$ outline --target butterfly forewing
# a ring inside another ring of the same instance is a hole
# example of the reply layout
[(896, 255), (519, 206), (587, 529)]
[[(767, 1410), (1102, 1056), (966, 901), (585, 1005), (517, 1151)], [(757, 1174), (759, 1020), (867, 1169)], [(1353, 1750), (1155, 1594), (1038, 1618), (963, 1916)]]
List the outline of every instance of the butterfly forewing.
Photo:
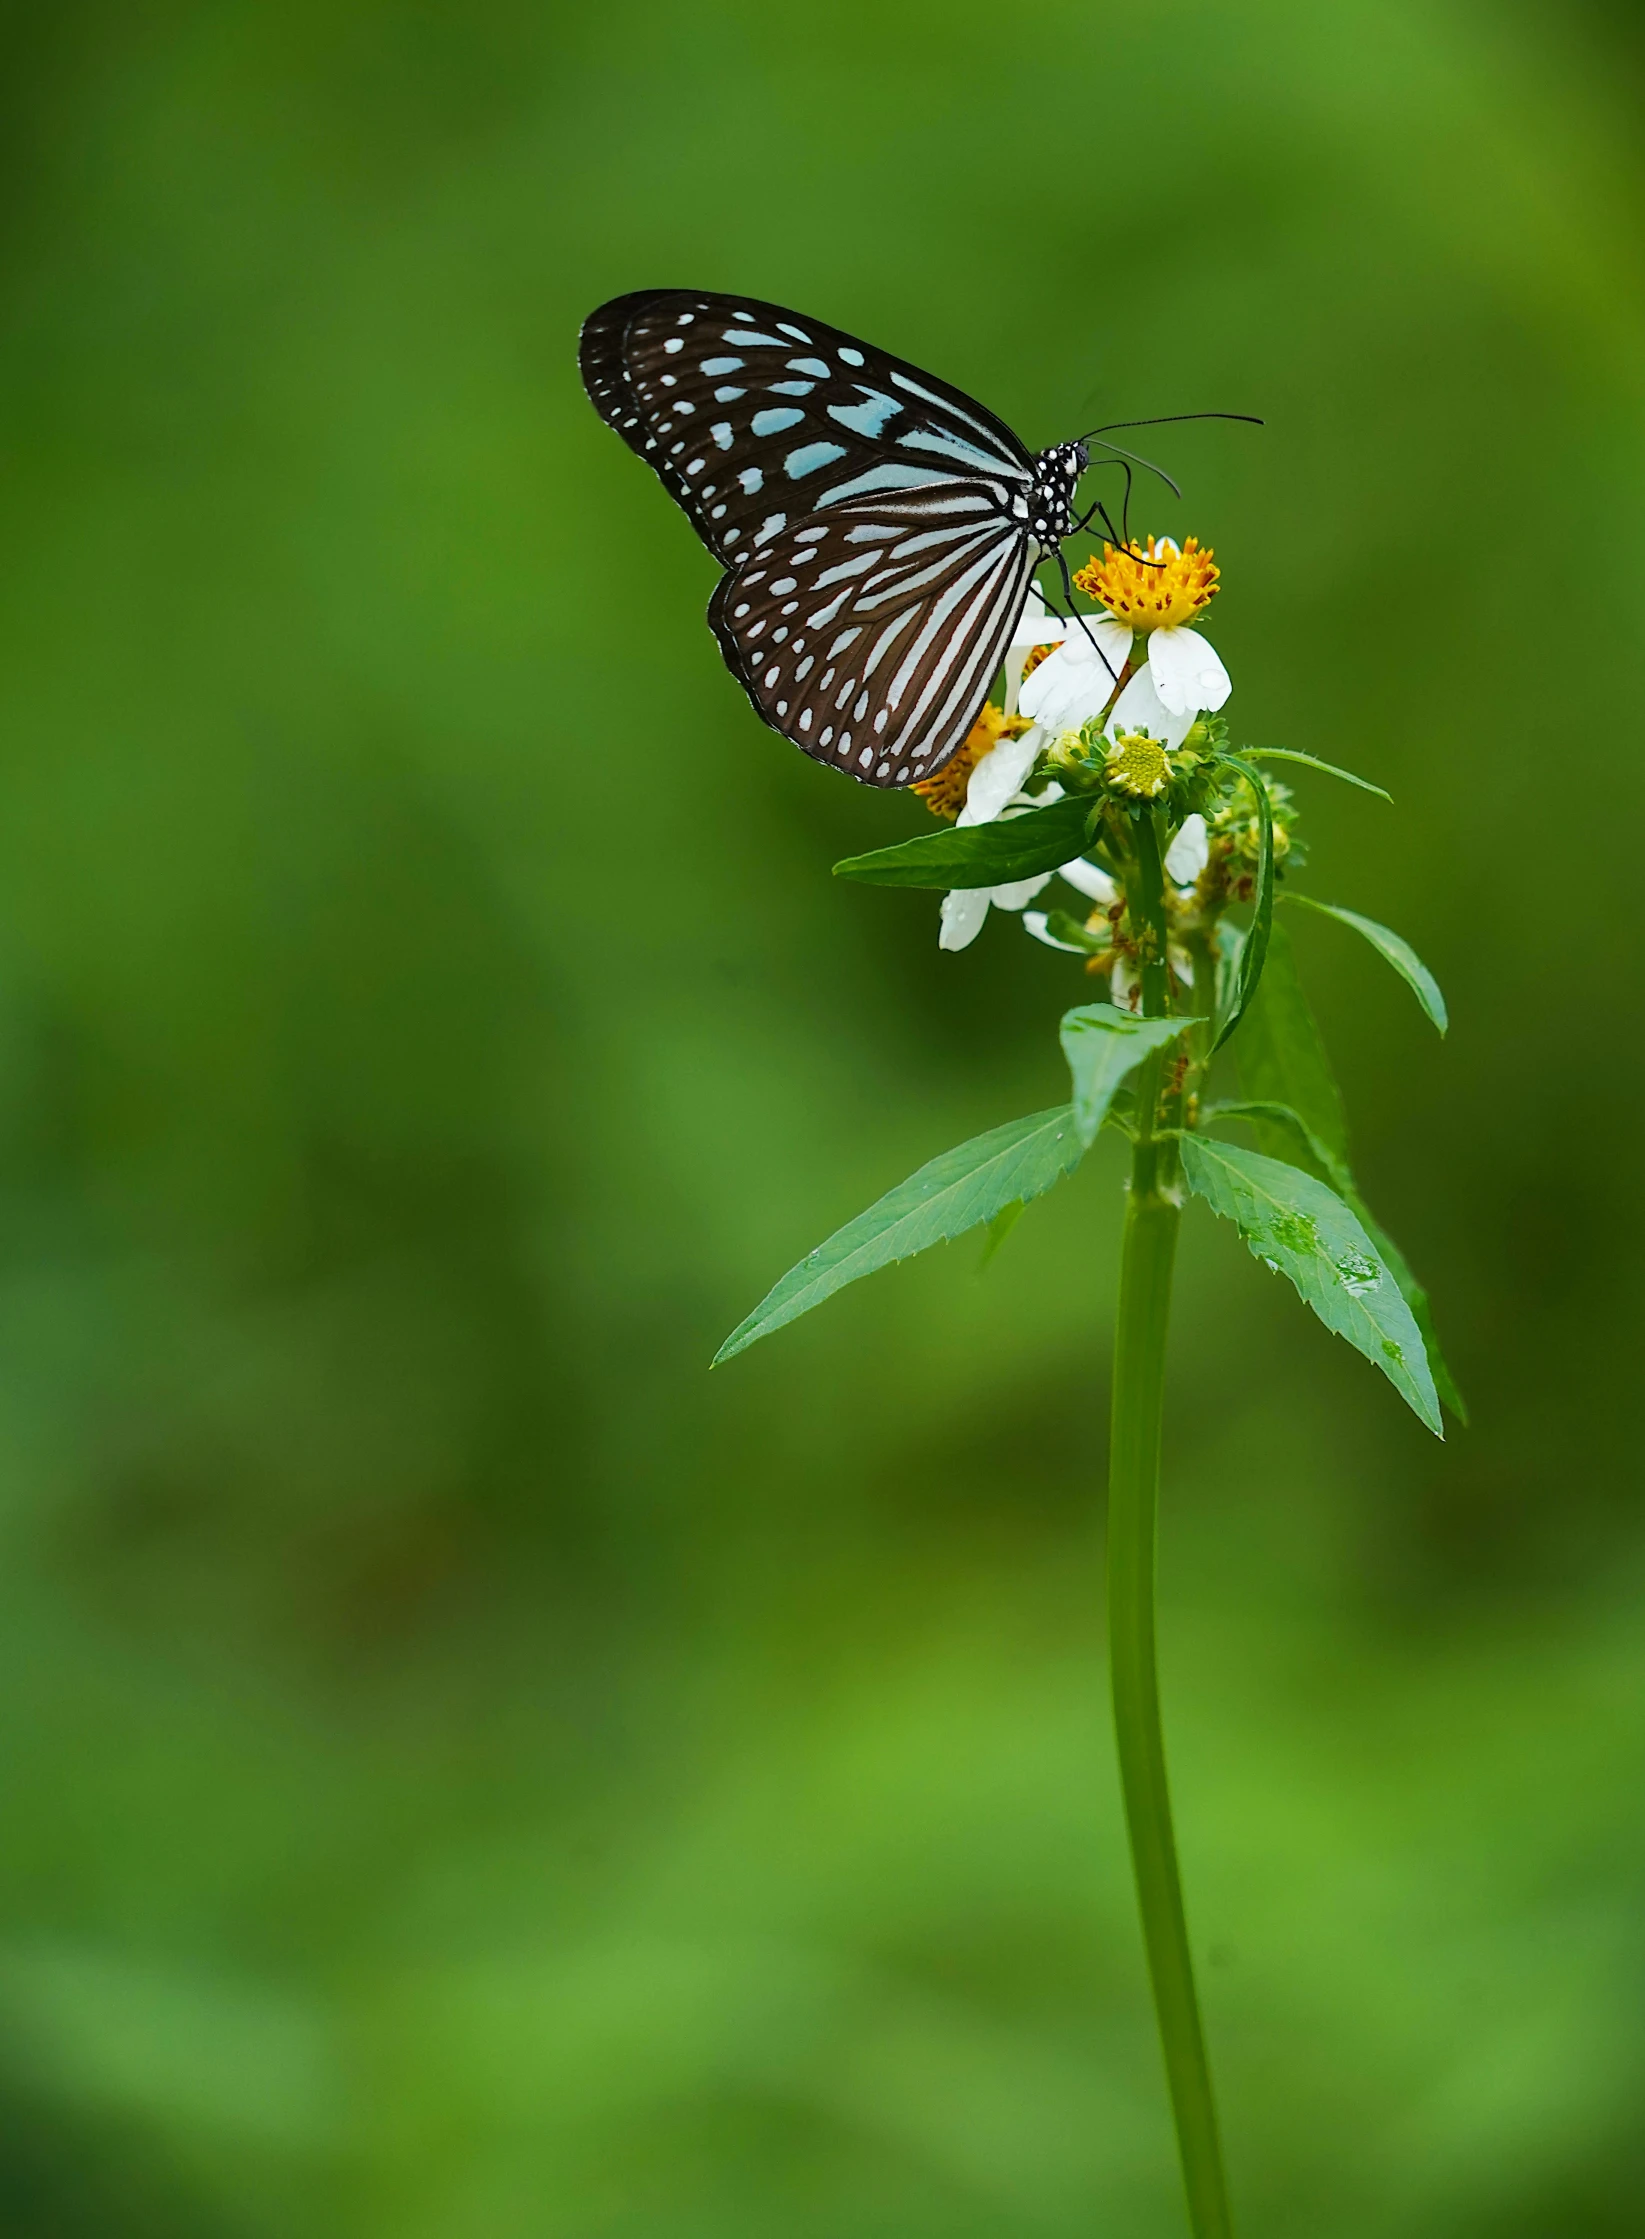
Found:
[(1028, 530), (1035, 464), (1010, 429), (978, 403), (931, 376), (826, 324), (753, 299), (676, 290), (640, 292), (605, 305), (584, 325), (580, 355), (586, 388), (600, 413), (658, 473), (728, 573), (709, 609), (724, 655), (764, 718), (809, 753), (873, 784), (903, 785), (936, 769), (968, 732), (1015, 622), (1038, 549)]
[(1034, 553), (1026, 539), (1002, 536), (985, 498), (968, 484), (950, 482), (902, 499), (848, 504), (778, 533), (721, 579), (708, 615), (728, 662), (764, 719), (812, 754), (871, 784), (897, 787), (931, 774), (967, 736), (1021, 611)]

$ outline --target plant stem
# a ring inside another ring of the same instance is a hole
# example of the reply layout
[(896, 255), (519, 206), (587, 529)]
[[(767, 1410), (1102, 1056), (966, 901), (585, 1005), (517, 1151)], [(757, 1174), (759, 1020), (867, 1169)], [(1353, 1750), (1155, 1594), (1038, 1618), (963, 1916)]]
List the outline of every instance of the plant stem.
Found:
[[(1178, 1138), (1157, 1133), (1169, 1049), (1155, 1053), (1138, 1072), (1138, 1124), (1124, 1230), (1112, 1402), (1109, 1496), (1108, 1592), (1111, 1668), (1119, 1762), (1142, 1925), (1194, 2239), (1231, 2239), (1232, 2227), (1184, 1914), (1168, 1790), (1158, 1692), (1155, 1619), (1157, 1511), (1166, 1342), (1181, 1196)], [(1133, 926), (1149, 932), (1141, 983), (1146, 1014), (1163, 1016), (1170, 1002), (1159, 817), (1152, 810), (1139, 819)]]

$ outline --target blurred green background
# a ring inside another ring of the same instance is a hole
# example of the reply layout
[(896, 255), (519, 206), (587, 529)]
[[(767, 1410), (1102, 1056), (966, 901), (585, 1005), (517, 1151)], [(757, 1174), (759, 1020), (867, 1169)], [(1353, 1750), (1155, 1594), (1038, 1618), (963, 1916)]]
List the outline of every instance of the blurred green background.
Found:
[(851, 788), (757, 726), (701, 624), (713, 566), (578, 389), (576, 323), (609, 294), (660, 283), (769, 294), (876, 339), (972, 389), (1039, 445), (1103, 419), (1221, 405), (1269, 425), (1169, 431), (1189, 501), (1137, 517), (1216, 544), (1236, 736), (1325, 753), (1389, 784), (1397, 810), (1305, 776), (1313, 890), (1400, 927), (1452, 997), (1445, 1046), (1375, 957), (1323, 920), (1293, 930), (1346, 1082), (1366, 1191), (1425, 1276), (1476, 1421), (1443, 1447), (1201, 1212), (1181, 1272), (1163, 1576), (1167, 1703), (1189, 1891), (1242, 2228), (1253, 2239), (1610, 2239), (1645, 2227), (1645, 1542), (1638, 1502), (1640, 1183), (1625, 1147), (1639, 1099), (1640, 513), (1645, 474), (1645, 35), (1633, 8), (1405, 0), (1038, 6), (357, 0), (68, 5), (6, 11), (1, 390), (8, 522), (0, 644), (0, 2224), (34, 2239), (1175, 2239), (1183, 2227), (1120, 1828), (1103, 1678), (1101, 1461), (1120, 1166), (1113, 1141), (978, 1274), (973, 1242), (873, 1281), (710, 1379), (713, 1347), (790, 1261), (931, 1153), (1063, 1094), (1053, 1021), (1090, 984), (998, 917), (964, 956), (938, 955), (934, 900), (831, 882), (834, 858), (918, 827), (908, 803)]

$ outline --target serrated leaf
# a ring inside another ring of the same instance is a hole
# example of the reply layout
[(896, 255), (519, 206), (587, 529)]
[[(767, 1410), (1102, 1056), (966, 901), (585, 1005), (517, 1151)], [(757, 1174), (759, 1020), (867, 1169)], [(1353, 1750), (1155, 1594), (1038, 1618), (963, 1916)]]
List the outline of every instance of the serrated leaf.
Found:
[(1293, 1108), (1283, 1103), (1265, 1100), (1220, 1100), (1204, 1107), (1200, 1116), (1204, 1123), (1217, 1119), (1246, 1121), (1265, 1129), (1279, 1128), (1287, 1135), (1293, 1148), (1302, 1150), (1303, 1158), (1291, 1157), (1285, 1162), (1303, 1165), (1304, 1169), (1327, 1181), (1345, 1200), (1351, 1202), (1352, 1182), (1349, 1172)]
[(1235, 1222), (1252, 1253), (1275, 1271), (1284, 1272), (1318, 1317), (1380, 1368), (1431, 1432), (1443, 1438), (1438, 1399), (1420, 1329), (1392, 1273), (1356, 1215), (1331, 1189), (1301, 1168), (1192, 1133), (1182, 1138), (1183, 1167), (1191, 1188), (1217, 1212)]
[(717, 1366), (867, 1274), (957, 1236), (1045, 1193), (1077, 1165), (1084, 1153), (1071, 1106), (1064, 1105), (1010, 1122), (937, 1157), (838, 1231), (788, 1272), (723, 1344), (711, 1365)]
[(1214, 1045), (1219, 1049), (1237, 1029), (1255, 994), (1262, 975), (1272, 928), (1274, 901), (1273, 836), (1271, 805), (1264, 780), (1254, 767), (1237, 757), (1223, 756), (1224, 763), (1246, 779), (1251, 786), (1257, 805), (1260, 838), (1255, 909), (1232, 973), (1228, 1006)]
[(1439, 1399), (1466, 1428), (1470, 1420), (1467, 1406), (1444, 1358), (1427, 1293), (1392, 1238), (1371, 1213), (1356, 1189), (1346, 1195), (1400, 1288), (1421, 1333)]
[(834, 864), (834, 875), (879, 885), (943, 889), (993, 887), (1052, 871), (1081, 854), (1093, 810), (1091, 800), (1071, 795), (1044, 807), (976, 826), (955, 826)]
[(1184, 1018), (1148, 1019), (1123, 1011), (1110, 1004), (1100, 1003), (1071, 1009), (1061, 1020), (1060, 1037), (1074, 1083), (1074, 1115), (1082, 1140), (1088, 1147), (1103, 1125), (1117, 1088), (1151, 1051), (1166, 1045), (1199, 1020)]
[(1383, 788), (1343, 768), (1303, 752), (1273, 748), (1252, 749), (1246, 748), (1246, 757), (1252, 761), (1276, 759), (1302, 765), (1337, 778), (1383, 799), (1392, 805), (1394, 797)]
[(1225, 1115), (1245, 1118), (1253, 1125), (1259, 1150), (1296, 1164), (1331, 1184), (1359, 1217), (1386, 1260), (1422, 1332), (1435, 1385), (1444, 1404), (1466, 1425), (1468, 1411), (1442, 1353), (1427, 1293), (1365, 1203), (1352, 1177), (1347, 1126), (1336, 1077), (1298, 973), (1294, 951), (1284, 927), (1276, 922), (1261, 989), (1248, 1014), (1237, 1049), (1238, 1075), (1250, 1101), (1240, 1110), (1224, 1104)]
[(1332, 1154), (1295, 1111), (1280, 1103), (1224, 1101), (1205, 1107), (1203, 1119), (1235, 1119), (1255, 1123), (1260, 1130), (1281, 1129), (1295, 1149), (1285, 1162), (1302, 1165), (1307, 1172), (1323, 1172), (1335, 1191), (1358, 1217), (1401, 1291), (1421, 1333), (1437, 1392), (1443, 1404), (1466, 1426), (1469, 1413), (1443, 1355), (1427, 1293), (1390, 1235), (1375, 1219), (1346, 1168)]
[(1411, 987), (1426, 1015), (1443, 1037), (1448, 1030), (1448, 1012), (1443, 994), (1430, 971), (1403, 938), (1382, 925), (1344, 907), (1325, 903), (1300, 892), (1289, 892), (1285, 899), (1320, 914), (1335, 919), (1357, 931)]
[[(1290, 1107), (1331, 1156), (1319, 1169), (1319, 1178), (1330, 1179), (1331, 1161), (1348, 1166), (1349, 1142), (1345, 1113), (1335, 1076), (1297, 971), (1294, 951), (1284, 925), (1274, 924), (1262, 985), (1249, 1009), (1236, 1053), (1240, 1085), (1247, 1099)], [(1290, 1145), (1266, 1123), (1258, 1122), (1258, 1146), (1273, 1156), (1287, 1156)]]
[(986, 1225), (984, 1248), (978, 1266), (979, 1274), (987, 1268), (1022, 1216), (1025, 1209), (1022, 1200), (1018, 1199), (1002, 1208)]

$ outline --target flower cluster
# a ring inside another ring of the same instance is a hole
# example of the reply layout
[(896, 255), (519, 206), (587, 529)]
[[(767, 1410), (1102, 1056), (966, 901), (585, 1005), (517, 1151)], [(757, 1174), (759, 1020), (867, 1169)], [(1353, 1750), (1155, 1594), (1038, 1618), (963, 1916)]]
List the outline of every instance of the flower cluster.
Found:
[[(1101, 793), (1112, 803), (1108, 822), (1138, 804), (1157, 803), (1174, 812), (1173, 880), (1199, 881), (1209, 853), (1190, 863), (1195, 850), (1209, 850), (1202, 775), (1215, 745), (1207, 724), (1228, 698), (1231, 680), (1215, 649), (1191, 626), (1215, 597), (1219, 576), (1212, 554), (1196, 543), (1150, 538), (1092, 559), (1074, 579), (1101, 609), (1066, 620), (1050, 615), (1033, 590), (1006, 656), (1004, 705), (986, 707), (965, 744), (937, 776), (916, 788), (934, 812), (970, 826), (1044, 806), (1069, 791)], [(1112, 969), (1119, 998), (1134, 983), (1113, 873), (1083, 856), (1055, 872), (990, 889), (955, 890), (943, 901), (939, 945), (957, 951), (974, 941), (992, 907), (1020, 913), (1058, 875), (1100, 906), (1078, 942), (1058, 938), (1044, 913), (1029, 913), (1024, 922), (1038, 937), (1091, 954), (1094, 968)], [(1116, 856), (1125, 853), (1123, 830), (1115, 826)]]

